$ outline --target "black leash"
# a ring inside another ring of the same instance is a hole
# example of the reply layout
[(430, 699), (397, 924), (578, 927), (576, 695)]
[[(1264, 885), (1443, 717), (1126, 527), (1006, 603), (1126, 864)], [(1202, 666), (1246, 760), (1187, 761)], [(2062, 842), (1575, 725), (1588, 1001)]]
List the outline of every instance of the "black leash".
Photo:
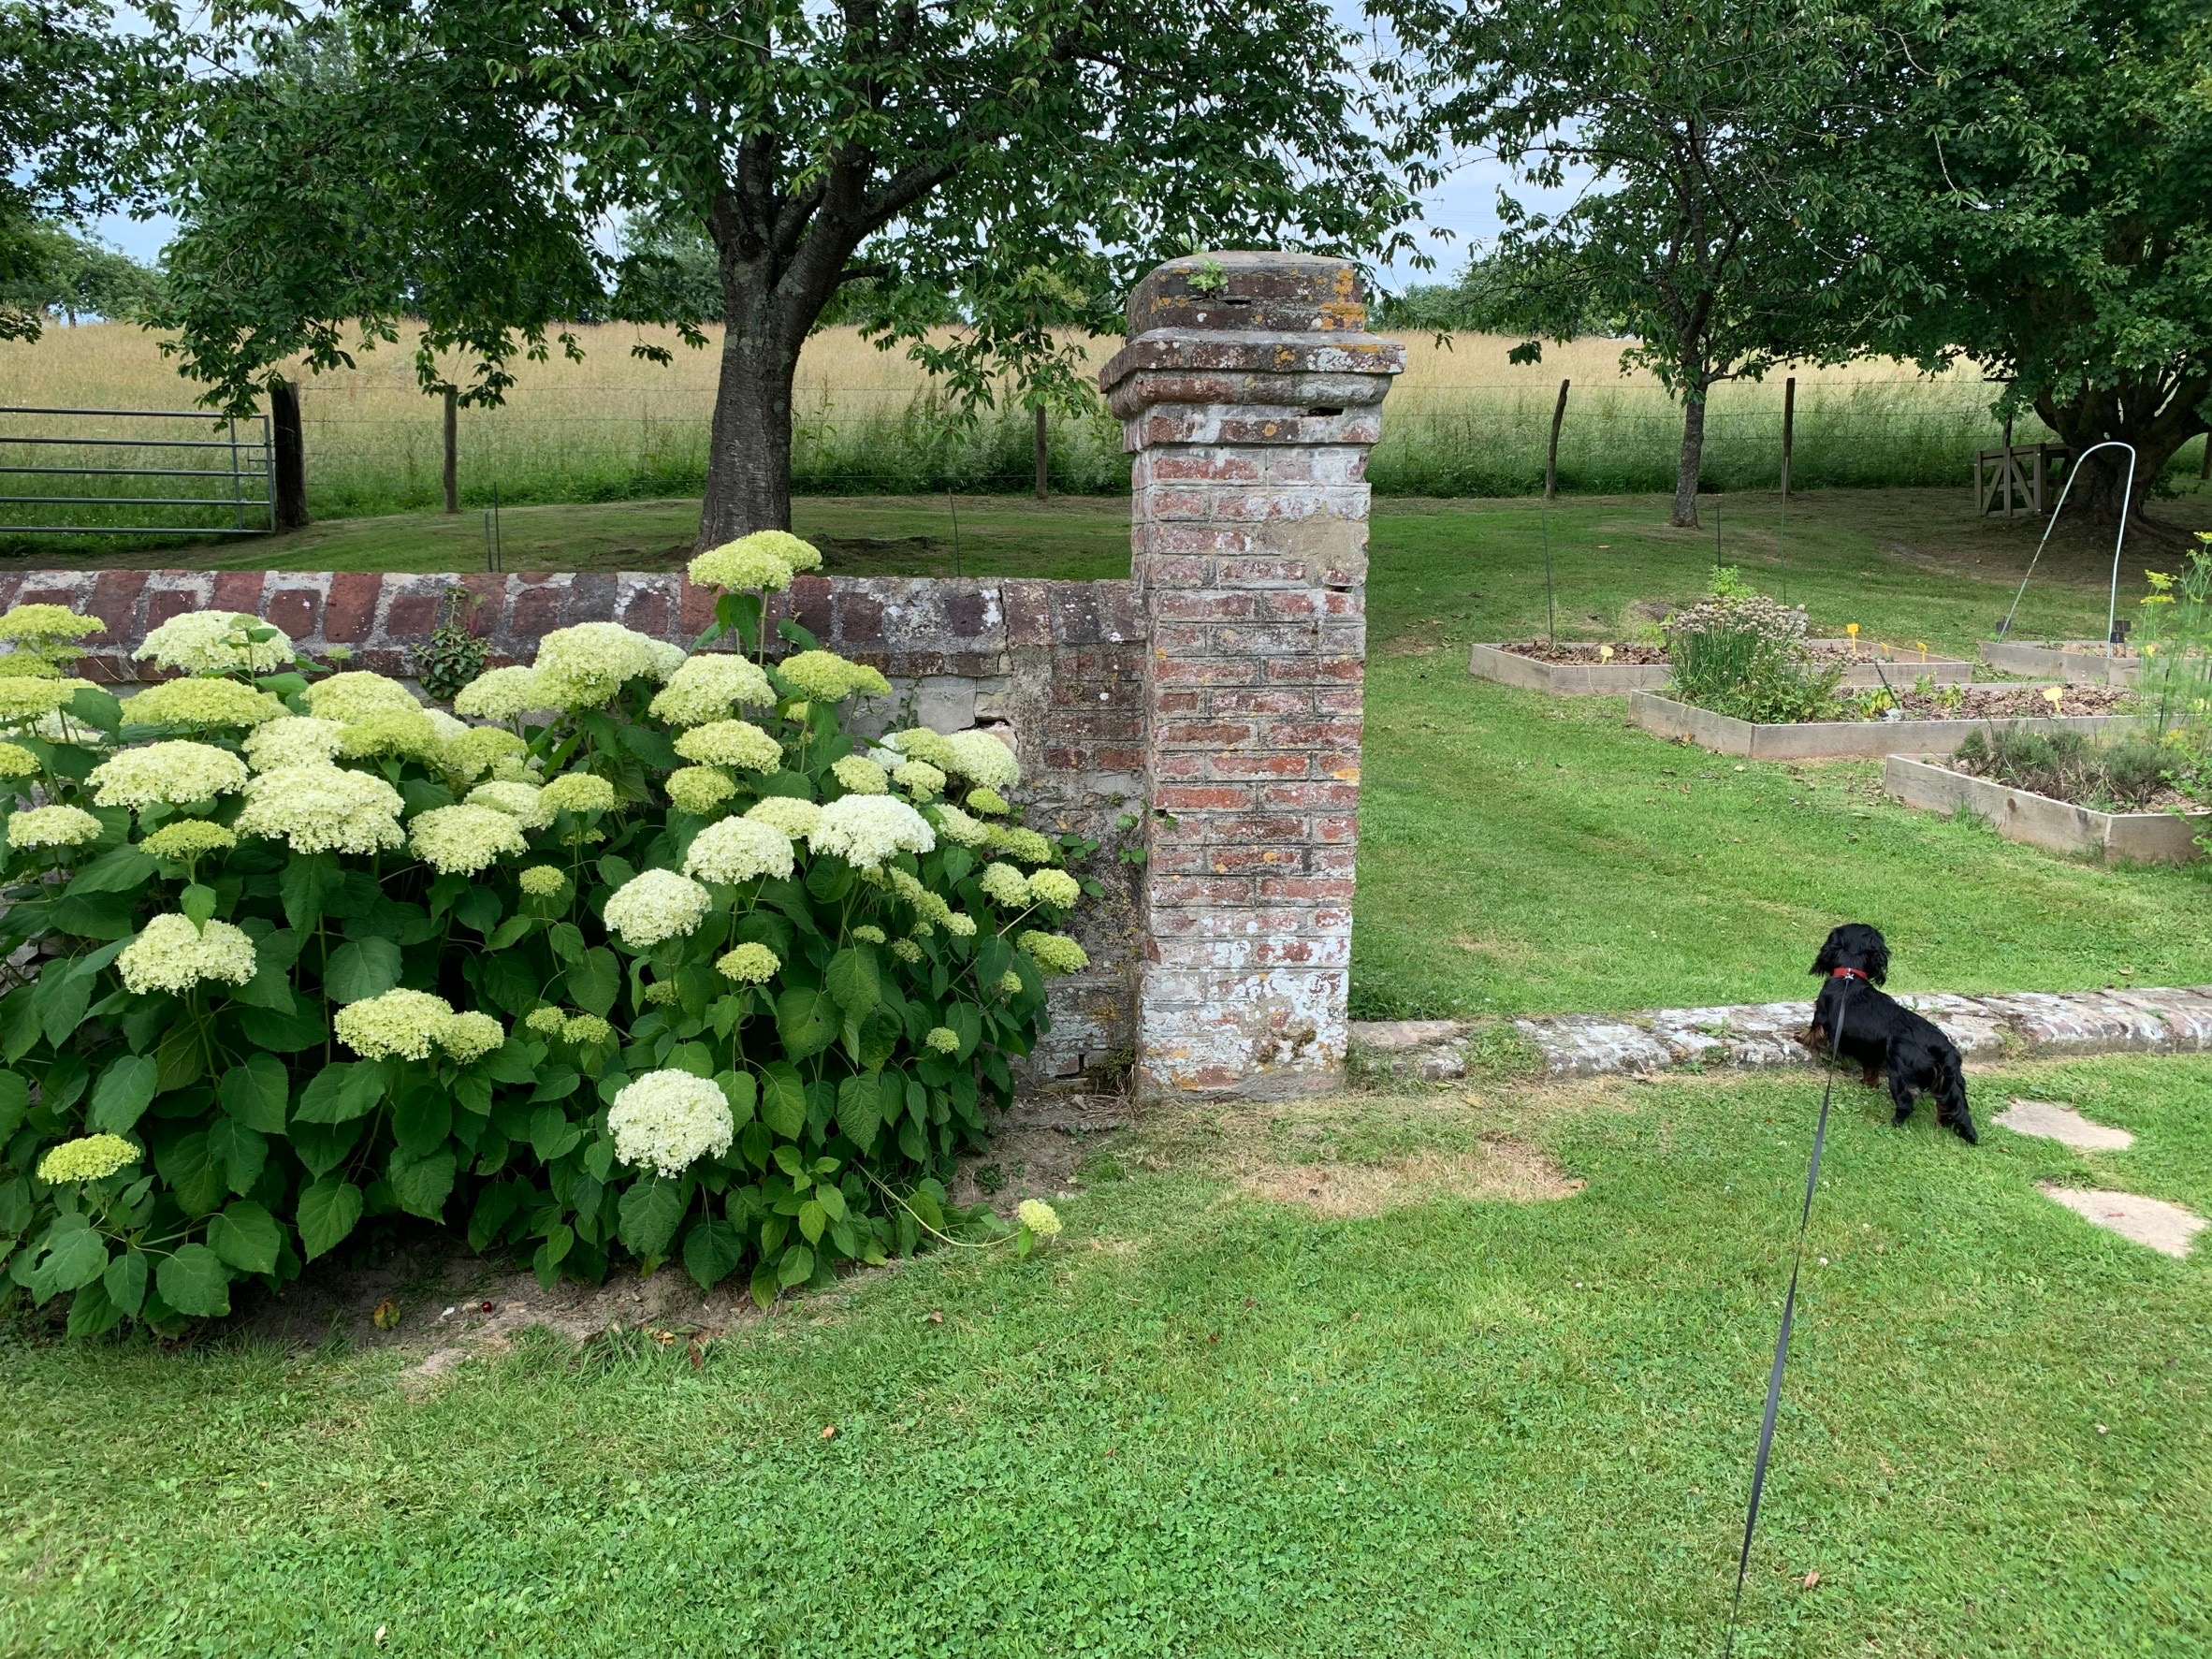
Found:
[(1793, 1327), (1795, 1301), (1813, 1197), (1824, 1147), (1835, 1078), (1834, 1063), (1839, 1056), (1843, 1012), (1852, 978), (1846, 978), (1838, 1000), (1831, 1041), (1830, 1066), (1816, 1123), (1794, 1259), (1769, 1375), (1724, 1653), (1732, 1657), (1741, 1598), (1775, 1432), (1780, 1394)]

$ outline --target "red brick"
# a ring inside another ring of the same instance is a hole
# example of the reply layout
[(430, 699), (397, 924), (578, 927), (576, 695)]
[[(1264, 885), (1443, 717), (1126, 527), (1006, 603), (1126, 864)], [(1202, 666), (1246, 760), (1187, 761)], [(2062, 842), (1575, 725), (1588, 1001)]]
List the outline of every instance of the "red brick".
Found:
[(1209, 761), (1201, 750), (1154, 753), (1150, 759), (1150, 769), (1155, 779), (1204, 778), (1209, 775)]
[(655, 638), (666, 638), (672, 631), (671, 604), (665, 591), (654, 587), (640, 587), (633, 591), (618, 619), (627, 627)]
[(1357, 842), (1358, 822), (1354, 815), (1316, 816), (1312, 822), (1311, 837), (1317, 844), (1344, 845)]
[(1244, 846), (1228, 847), (1213, 844), (1205, 850), (1207, 866), (1215, 873), (1254, 872), (1303, 873), (1308, 866), (1302, 844), (1264, 847)]
[(257, 571), (224, 571), (215, 574), (209, 603), (210, 609), (260, 615), (260, 600), (269, 573)]
[(1156, 787), (1153, 797), (1154, 807), (1171, 812), (1209, 810), (1247, 811), (1253, 804), (1253, 790), (1249, 787), (1213, 785), (1174, 786)]
[(1143, 561), (1143, 579), (1148, 587), (1157, 589), (1201, 587), (1206, 585), (1209, 573), (1207, 560), (1200, 559), (1147, 555)]
[(549, 583), (525, 585), (514, 597), (508, 623), (509, 632), (520, 640), (536, 641), (560, 626), (562, 595), (560, 587)]
[(98, 617), (107, 624), (105, 634), (94, 637), (104, 642), (137, 644), (138, 639), (137, 618), (138, 603), (148, 580), (147, 572), (108, 569), (96, 576), (92, 593), (81, 608), (87, 615)]
[(1222, 688), (1211, 691), (1208, 711), (1216, 715), (1232, 714), (1279, 717), (1309, 717), (1315, 712), (1313, 693), (1301, 690), (1244, 690), (1234, 688)]
[(1153, 616), (1173, 621), (1212, 620), (1238, 620), (1254, 616), (1257, 595), (1246, 592), (1225, 592), (1204, 589), (1178, 589), (1157, 595), (1153, 603)]
[[(1264, 808), (1317, 808), (1336, 807), (1356, 808), (1360, 792), (1356, 783), (1329, 781), (1270, 785), (1261, 790), (1259, 804)], [(1315, 828), (1317, 837), (1320, 837), (1322, 821), (1317, 819)]]
[(1100, 769), (1112, 771), (1142, 772), (1145, 766), (1149, 750), (1141, 746), (1128, 748), (1102, 747), (1092, 751), (1091, 764)]
[(25, 579), (22, 573), (0, 573), (0, 612), (12, 607)]
[(1356, 846), (1349, 844), (1314, 846), (1309, 854), (1309, 868), (1317, 875), (1337, 876), (1349, 879), (1356, 874)]
[(1358, 743), (1361, 734), (1358, 725), (1327, 721), (1304, 722), (1276, 721), (1267, 729), (1266, 737), (1271, 745), (1284, 749), (1346, 748)]
[(687, 576), (681, 580), (679, 614), (683, 638), (687, 641), (695, 639), (715, 622), (714, 613), (718, 594), (716, 589), (691, 583)]
[(1247, 685), (1259, 682), (1262, 677), (1262, 660), (1156, 657), (1152, 676), (1153, 683)]
[(1299, 560), (1260, 558), (1226, 558), (1218, 561), (1216, 579), (1221, 587), (1306, 587), (1310, 580), (1305, 564)]
[(386, 608), (383, 631), (384, 638), (395, 642), (410, 642), (426, 639), (438, 624), (442, 606), (441, 594), (429, 592), (402, 592), (393, 596)]
[(1301, 877), (1264, 877), (1258, 880), (1259, 897), (1263, 901), (1280, 901), (1318, 903), (1334, 902), (1349, 903), (1354, 896), (1354, 882), (1347, 879)]
[(1211, 764), (1214, 776), (1227, 778), (1303, 778), (1307, 775), (1308, 756), (1302, 750), (1286, 753), (1269, 752), (1247, 753), (1227, 752), (1213, 756)]
[(145, 598), (144, 625), (148, 633), (174, 617), (199, 610), (201, 606), (199, 596), (189, 589), (165, 589), (150, 592)]
[[(1254, 885), (1250, 880), (1212, 878), (1179, 879), (1155, 880), (1149, 883), (1148, 898), (1153, 905), (1182, 906), (1213, 906), (1240, 904), (1251, 898)], [(1349, 899), (1349, 892), (1340, 896)]]
[(1192, 720), (1177, 720), (1155, 723), (1153, 737), (1156, 747), (1198, 746), (1212, 748), (1226, 748), (1253, 741), (1254, 728), (1245, 724)]
[(1053, 642), (1051, 584), (1031, 578), (1004, 581), (1000, 586), (1000, 604), (1010, 648), (1048, 648)]
[(318, 631), (323, 596), (313, 589), (293, 587), (279, 589), (267, 599), (263, 614), (266, 620), (294, 640), (313, 637)]
[(1247, 817), (1215, 817), (1207, 820), (1209, 837), (1217, 843), (1235, 842), (1257, 846), (1284, 846), (1303, 844), (1311, 838), (1308, 822), (1303, 816), (1285, 814), (1255, 814)]
[[(498, 628), (502, 617), (508, 585), (506, 576), (496, 573), (471, 573), (460, 576), (458, 585), (471, 595), (474, 603), (464, 603), (460, 608), (461, 620), (466, 631), (480, 638), (488, 638)], [(327, 608), (325, 627), (328, 627)]]
[(1308, 655), (1262, 658), (1265, 680), (1271, 684), (1357, 684), (1364, 681), (1364, 661), (1359, 656), (1330, 657)]
[(367, 639), (372, 631), (383, 578), (373, 572), (340, 572), (332, 575), (323, 615), (323, 637), (327, 644), (357, 644)]

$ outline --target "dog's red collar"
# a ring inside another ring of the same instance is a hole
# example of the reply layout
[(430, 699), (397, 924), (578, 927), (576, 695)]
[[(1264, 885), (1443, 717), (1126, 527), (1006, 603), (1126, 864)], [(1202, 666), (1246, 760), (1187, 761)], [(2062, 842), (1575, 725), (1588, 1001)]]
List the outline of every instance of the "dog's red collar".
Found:
[(1839, 967), (1831, 969), (1831, 978), (1866, 980), (1870, 977), (1865, 971), (1846, 967)]

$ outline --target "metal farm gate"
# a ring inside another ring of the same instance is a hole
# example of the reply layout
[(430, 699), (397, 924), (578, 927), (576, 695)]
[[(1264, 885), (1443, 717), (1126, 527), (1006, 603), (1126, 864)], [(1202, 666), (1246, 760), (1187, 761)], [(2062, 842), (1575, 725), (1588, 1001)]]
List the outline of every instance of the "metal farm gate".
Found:
[[(266, 413), (240, 417), (212, 416), (207, 412), (0, 406), (0, 537), (15, 534), (261, 535), (277, 529), (276, 471), (269, 416)], [(219, 420), (222, 435), (183, 435), (194, 430), (203, 434)]]

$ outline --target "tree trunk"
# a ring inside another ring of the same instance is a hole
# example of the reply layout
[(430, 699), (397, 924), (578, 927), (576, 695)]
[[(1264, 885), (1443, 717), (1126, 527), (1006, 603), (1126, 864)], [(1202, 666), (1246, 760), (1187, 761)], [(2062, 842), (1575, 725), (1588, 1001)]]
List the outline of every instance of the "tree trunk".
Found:
[(711, 433), (706, 486), (696, 546), (702, 551), (757, 530), (790, 530), (793, 393), (798, 353), (776, 336), (732, 327), (725, 335)]
[(1698, 529), (1697, 497), (1705, 433), (1707, 390), (1704, 386), (1686, 387), (1683, 407), (1683, 430), (1678, 464), (1678, 476), (1670, 525), (1679, 528)]
[[(2045, 395), (2035, 400), (2036, 412), (2078, 458), (2099, 443), (2117, 439), (2135, 447), (2133, 499), (2125, 503), (2139, 522), (2158, 479), (2177, 452), (2208, 426), (2196, 408), (2212, 395), (2212, 377), (2197, 377), (2168, 389), (2140, 383), (2086, 392), (2063, 405)], [(2129, 467), (2125, 451), (2108, 450), (2078, 462), (2081, 469), (2068, 494), (2068, 510), (2110, 524), (2117, 523), (2123, 507)]]

